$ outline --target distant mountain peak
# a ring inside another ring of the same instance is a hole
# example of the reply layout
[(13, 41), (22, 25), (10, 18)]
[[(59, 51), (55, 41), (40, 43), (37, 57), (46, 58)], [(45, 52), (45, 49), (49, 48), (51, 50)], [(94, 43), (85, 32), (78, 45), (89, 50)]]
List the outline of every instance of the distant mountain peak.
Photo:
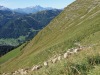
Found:
[(42, 8), (40, 9), (45, 8), (39, 5), (35, 5), (37, 6), (32, 6), (24, 8), (22, 9), (27, 9), (25, 8), (30, 9), (37, 9)]
[(36, 7), (43, 7), (39, 5), (35, 5), (37, 6), (33, 6)]
[(56, 8), (48, 7), (43, 7), (39, 5), (35, 5), (37, 6), (33, 6), (24, 8), (20, 8), (14, 9), (15, 12), (22, 13), (28, 13), (26, 14), (32, 13), (36, 13), (40, 11), (47, 10), (51, 10)]
[(9, 10), (10, 12), (10, 9), (6, 7), (0, 5), (0, 10), (4, 10), (2, 11)]

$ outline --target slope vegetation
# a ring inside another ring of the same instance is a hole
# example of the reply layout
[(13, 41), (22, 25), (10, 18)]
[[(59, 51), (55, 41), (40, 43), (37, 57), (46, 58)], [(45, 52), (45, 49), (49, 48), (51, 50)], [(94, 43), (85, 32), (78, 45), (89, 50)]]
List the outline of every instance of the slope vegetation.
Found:
[[(96, 65), (100, 65), (99, 61), (97, 64), (96, 64), (92, 66), (92, 63), (91, 65), (87, 65), (89, 64), (87, 58), (85, 61), (85, 56), (92, 62), (91, 60), (92, 58), (97, 60), (98, 62), (100, 56), (97, 56), (99, 51), (100, 45), (100, 24), (100, 0), (76, 0), (76, 1), (72, 3), (72, 4), (65, 8), (63, 12), (49, 23), (49, 25), (47, 26), (38, 33), (35, 38), (28, 43), (22, 50), (23, 50), (23, 53), (19, 56), (15, 58), (12, 58), (14, 59), (6, 62), (7, 63), (1, 64), (1, 72), (8, 72), (16, 70), (20, 68), (26, 68), (30, 66), (32, 66), (36, 64), (40, 64), (47, 60), (55, 55), (61, 54), (65, 52), (68, 49), (74, 47), (76, 47), (75, 43), (79, 43), (84, 46), (98, 45), (99, 46), (94, 46), (93, 48), (86, 51), (86, 52), (84, 51), (78, 55), (77, 55), (71, 59), (68, 60), (69, 61), (67, 64), (67, 60), (64, 61), (61, 62), (56, 65), (52, 65), (45, 71), (45, 69), (42, 69), (41, 70), (39, 74), (39, 72), (35, 74), (34, 72), (33, 74), (41, 75), (41, 73), (44, 75), (79, 75), (81, 71), (81, 75), (90, 75), (94, 74), (99, 68), (100, 67)], [(70, 68), (72, 66), (76, 67), (76, 69), (74, 70)], [(97, 51), (97, 54), (95, 53), (92, 53), (91, 50), (95, 51), (93, 50)], [(85, 68), (88, 66), (89, 68), (90, 69), (86, 69), (88, 71), (85, 71)], [(95, 56), (90, 58), (89, 57), (93, 55), (92, 54), (96, 55)], [(70, 70), (70, 73), (65, 73), (69, 70), (68, 69)], [(90, 56), (84, 54), (88, 53), (88, 51)], [(69, 68), (66, 68), (66, 64), (68, 66)], [(78, 72), (77, 69), (80, 70), (82, 70)], [(91, 68), (91, 66), (94, 67), (96, 68)], [(80, 61), (79, 63), (76, 61)], [(79, 68), (82, 67), (82, 69)], [(83, 65), (85, 64), (86, 66)], [(65, 64), (65, 68), (64, 66)], [(92, 71), (92, 74), (91, 73)]]

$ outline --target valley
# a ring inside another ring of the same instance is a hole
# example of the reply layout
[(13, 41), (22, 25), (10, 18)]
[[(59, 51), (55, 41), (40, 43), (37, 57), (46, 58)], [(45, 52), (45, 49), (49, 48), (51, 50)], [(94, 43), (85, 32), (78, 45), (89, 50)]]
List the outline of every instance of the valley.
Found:
[[(46, 10), (31, 14), (25, 14), (14, 12), (9, 9), (10, 10), (3, 10), (5, 11), (0, 10), (0, 17), (1, 15), (0, 20), (0, 45), (3, 46), (7, 47), (10, 46), (16, 47), (20, 45), (26, 41), (29, 41), (30, 40), (42, 29), (54, 18), (63, 10), (54, 9), (50, 10)], [(5, 50), (4, 54), (6, 51), (6, 53), (9, 51)], [(1, 52), (0, 55), (1, 57)]]

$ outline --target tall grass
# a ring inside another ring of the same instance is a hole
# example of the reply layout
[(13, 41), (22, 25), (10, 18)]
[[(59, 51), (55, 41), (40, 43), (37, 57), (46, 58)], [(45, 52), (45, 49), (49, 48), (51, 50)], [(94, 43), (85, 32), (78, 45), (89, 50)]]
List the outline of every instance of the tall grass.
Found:
[(92, 49), (94, 48), (84, 50), (80, 52), (77, 54), (71, 56), (67, 59), (65, 59), (61, 61), (54, 64), (49, 64), (49, 67), (44, 67), (37, 71), (29, 73), (29, 74), (36, 75), (42, 75), (40, 74), (45, 75), (100, 75), (100, 70), (99, 72), (100, 66), (100, 58), (99, 49), (97, 48), (100, 48), (100, 46), (95, 49), (97, 50)]

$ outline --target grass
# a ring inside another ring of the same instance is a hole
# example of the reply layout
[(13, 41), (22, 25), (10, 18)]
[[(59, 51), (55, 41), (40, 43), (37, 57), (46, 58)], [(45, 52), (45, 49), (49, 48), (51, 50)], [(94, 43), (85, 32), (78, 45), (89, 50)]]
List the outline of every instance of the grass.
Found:
[(19, 47), (13, 50), (0, 58), (0, 64), (5, 63), (5, 62), (14, 58), (20, 55), (21, 53), (21, 48), (26, 44), (24, 44)]
[(36, 75), (42, 75), (40, 74), (45, 75), (99, 75), (100, 74), (99, 70), (100, 68), (99, 64), (100, 66), (100, 57), (99, 50), (100, 46), (96, 46), (96, 50), (93, 49), (95, 48), (87, 49), (86, 49), (77, 54), (72, 56), (67, 59), (61, 61), (54, 64), (49, 64), (49, 67), (45, 68), (47, 67), (44, 67), (41, 69), (37, 71), (33, 72), (32, 72), (29, 74)]
[[(65, 10), (58, 16), (53, 20), (51, 21), (49, 25), (39, 32), (33, 40), (32, 40), (22, 49), (23, 53), (19, 57), (15, 58), (13, 58), (13, 60), (8, 61), (0, 66), (1, 66), (1, 71), (4, 72), (9, 72), (14, 71), (20, 68), (23, 68), (30, 67), (36, 64), (40, 64), (47, 60), (53, 56), (58, 54), (62, 54), (63, 53), (69, 48), (75, 47), (74, 43), (78, 42), (82, 45), (91, 46), (89, 45), (94, 45), (100, 43), (99, 35), (100, 33), (100, 14), (99, 10), (100, 10), (99, 6), (100, 6), (99, 4), (96, 4), (96, 6), (91, 12), (87, 12), (94, 7), (94, 4), (95, 0), (90, 0), (86, 1), (82, 0), (80, 1), (76, 1), (72, 4), (65, 8)], [(80, 74), (81, 73), (82, 75), (87, 74), (88, 74), (93, 70), (95, 70), (96, 69), (91, 67), (93, 67), (98, 65), (99, 64), (94, 65), (90, 64), (89, 66), (89, 61), (91, 62), (92, 59), (88, 57), (95, 55), (94, 54), (94, 53), (91, 53), (91, 50), (86, 51), (88, 52), (83, 52), (76, 56), (69, 59), (56, 64), (57, 65), (53, 64), (51, 66), (46, 69), (45, 68), (40, 70), (33, 74), (38, 75), (42, 75), (40, 74), (47, 75), (74, 75), (73, 73), (75, 72), (75, 75)], [(99, 52), (99, 50), (97, 46), (94, 46), (92, 50), (92, 52), (95, 50), (98, 52)], [(94, 58), (93, 60), (94, 62), (94, 59), (99, 60), (98, 57), (92, 57)], [(84, 17), (82, 16), (87, 15)], [(90, 56), (87, 55), (90, 54)], [(70, 70), (69, 71), (69, 72), (66, 71)], [(2, 59), (4, 59), (3, 57)], [(67, 69), (66, 67), (67, 65)], [(91, 8), (88, 8), (89, 7)], [(81, 18), (82, 17), (84, 18)]]

